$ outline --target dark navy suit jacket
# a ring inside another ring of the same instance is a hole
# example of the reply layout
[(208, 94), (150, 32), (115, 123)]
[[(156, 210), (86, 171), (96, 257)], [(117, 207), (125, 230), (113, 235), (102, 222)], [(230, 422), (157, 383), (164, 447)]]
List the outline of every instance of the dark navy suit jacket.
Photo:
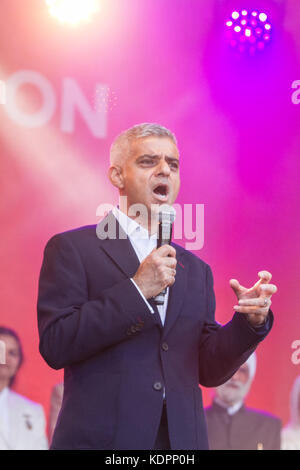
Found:
[[(171, 449), (208, 449), (208, 444), (200, 384), (208, 387), (217, 386), (229, 379), (271, 329), (273, 318), (271, 311), (266, 326), (254, 330), (242, 314), (235, 313), (232, 320), (222, 327), (214, 320), (215, 302), (212, 273), (209, 266), (191, 253), (174, 244), (178, 263), (175, 283), (170, 289), (166, 320), (163, 328), (157, 309), (153, 315), (130, 279), (139, 268), (139, 261), (129, 240), (108, 238), (101, 241), (96, 234), (96, 226), (88, 226), (54, 236), (46, 246), (40, 276), (38, 302), (38, 322), (40, 338), (40, 352), (48, 364), (55, 369), (64, 368), (64, 398), (52, 443), (51, 449), (152, 449), (159, 426), (165, 392)], [(111, 212), (100, 224), (104, 224), (113, 216)]]

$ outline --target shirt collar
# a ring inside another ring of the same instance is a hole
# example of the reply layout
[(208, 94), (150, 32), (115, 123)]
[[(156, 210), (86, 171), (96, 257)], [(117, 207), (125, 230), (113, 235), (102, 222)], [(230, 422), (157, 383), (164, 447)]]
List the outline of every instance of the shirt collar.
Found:
[(149, 232), (143, 227), (134, 220), (129, 217), (117, 207), (115, 206), (112, 210), (113, 215), (115, 216), (124, 232), (130, 237), (148, 240), (153, 239), (157, 240), (157, 235), (156, 233), (149, 237)]
[(215, 397), (214, 400), (214, 402), (218, 404), (221, 407), (225, 409), (229, 415), (234, 415), (243, 405), (243, 401), (240, 401), (235, 404), (231, 406), (226, 405), (219, 397)]
[(4, 404), (8, 396), (9, 390), (8, 386), (7, 388), (6, 386), (0, 393), (0, 404), (1, 406), (3, 402)]

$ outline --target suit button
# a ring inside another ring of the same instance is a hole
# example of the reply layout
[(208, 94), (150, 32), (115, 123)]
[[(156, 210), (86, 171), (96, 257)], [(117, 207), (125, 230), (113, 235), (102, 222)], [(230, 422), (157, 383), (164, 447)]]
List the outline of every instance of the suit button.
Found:
[(153, 387), (156, 391), (160, 391), (162, 389), (162, 385), (161, 382), (155, 382), (153, 386)]
[(168, 351), (169, 347), (167, 343), (165, 342), (163, 343), (162, 344), (162, 348), (164, 351)]

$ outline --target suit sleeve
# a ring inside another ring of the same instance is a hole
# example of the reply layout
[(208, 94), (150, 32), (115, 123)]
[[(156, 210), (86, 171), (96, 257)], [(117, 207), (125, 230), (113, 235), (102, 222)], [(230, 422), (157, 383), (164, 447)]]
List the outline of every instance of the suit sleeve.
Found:
[(248, 358), (254, 351), (258, 345), (266, 336), (272, 327), (273, 321), (273, 315), (270, 309), (266, 324), (259, 328), (253, 328), (243, 314), (236, 312), (230, 322), (222, 326), (215, 321), (215, 307), (216, 307), (212, 273), (210, 268), (207, 264), (206, 283), (206, 321), (202, 333), (199, 349), (199, 383), (207, 387), (215, 387), (225, 383)]
[(45, 249), (43, 262), (40, 274), (37, 306), (40, 341), (40, 353), (49, 365), (56, 370), (84, 360), (101, 351), (123, 341), (130, 340), (131, 336), (137, 334), (143, 329), (154, 327), (154, 322), (147, 306), (134, 285), (129, 278), (124, 280), (102, 292), (98, 299), (89, 301), (87, 278), (79, 252), (73, 245), (70, 239), (62, 234), (54, 237), (49, 241)]

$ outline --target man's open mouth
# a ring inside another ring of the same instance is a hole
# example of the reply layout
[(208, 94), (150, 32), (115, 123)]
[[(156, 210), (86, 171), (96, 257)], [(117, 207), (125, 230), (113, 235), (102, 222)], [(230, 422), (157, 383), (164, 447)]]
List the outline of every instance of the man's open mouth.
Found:
[(167, 184), (158, 184), (153, 190), (153, 192), (156, 198), (157, 198), (164, 201), (168, 199), (169, 192), (169, 188)]

